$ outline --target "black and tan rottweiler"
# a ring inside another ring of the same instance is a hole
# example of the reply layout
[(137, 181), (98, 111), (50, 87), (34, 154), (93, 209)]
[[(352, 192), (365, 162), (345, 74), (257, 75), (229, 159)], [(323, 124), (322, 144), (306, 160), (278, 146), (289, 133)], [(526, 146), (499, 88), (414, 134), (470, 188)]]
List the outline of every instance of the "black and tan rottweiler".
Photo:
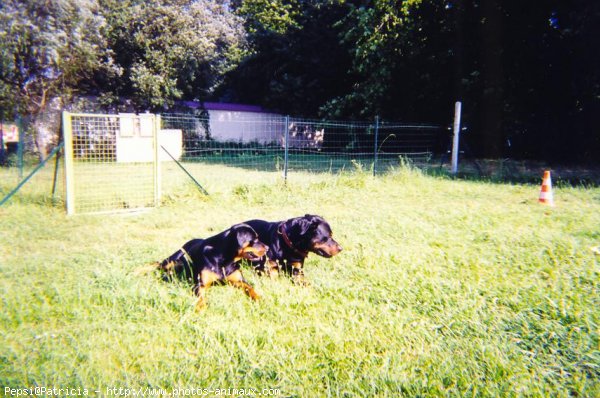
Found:
[(259, 259), (250, 259), (257, 272), (262, 273), (266, 272), (269, 276), (276, 276), (282, 270), (291, 275), (294, 282), (305, 285), (303, 266), (308, 253), (312, 252), (322, 257), (329, 258), (339, 253), (343, 249), (332, 237), (332, 231), (330, 226), (322, 217), (308, 214), (303, 217), (292, 218), (284, 221), (272, 222), (261, 220), (251, 220), (244, 223), (252, 227), (258, 234), (259, 240), (267, 245), (269, 249), (267, 255)]
[(266, 254), (268, 247), (259, 240), (256, 231), (247, 224), (237, 224), (227, 230), (206, 239), (194, 239), (185, 243), (183, 247), (158, 264), (158, 268), (163, 271), (169, 276), (178, 275), (193, 278), (193, 291), (199, 298), (196, 308), (200, 309), (206, 306), (206, 290), (216, 282), (227, 283), (244, 290), (247, 295), (254, 300), (258, 300), (259, 296), (252, 287), (243, 277), (239, 263), (241, 259), (246, 259), (251, 261), (260, 259)]

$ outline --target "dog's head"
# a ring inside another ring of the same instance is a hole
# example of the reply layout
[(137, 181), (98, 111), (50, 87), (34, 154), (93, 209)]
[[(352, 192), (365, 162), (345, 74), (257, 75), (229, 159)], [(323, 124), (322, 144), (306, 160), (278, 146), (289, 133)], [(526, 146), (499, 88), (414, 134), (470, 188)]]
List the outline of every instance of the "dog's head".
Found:
[(329, 258), (337, 254), (342, 251), (342, 247), (332, 238), (332, 231), (330, 225), (322, 217), (308, 214), (303, 217), (300, 217), (288, 220), (285, 225), (290, 241), (296, 249), (306, 252), (312, 252), (322, 257)]
[(253, 260), (261, 258), (266, 254), (268, 247), (258, 239), (258, 235), (253, 228), (246, 224), (236, 224), (227, 231), (226, 238), (228, 239), (229, 245), (237, 254), (235, 258), (242, 259)]

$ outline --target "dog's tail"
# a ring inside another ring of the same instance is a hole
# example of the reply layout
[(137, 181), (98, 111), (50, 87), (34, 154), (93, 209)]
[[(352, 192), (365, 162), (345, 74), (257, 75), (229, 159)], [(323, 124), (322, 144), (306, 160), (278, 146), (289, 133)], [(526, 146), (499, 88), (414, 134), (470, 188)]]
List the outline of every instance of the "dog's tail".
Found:
[(160, 262), (152, 262), (134, 269), (133, 274), (136, 276), (146, 275), (151, 273), (156, 270), (158, 270), (160, 266)]

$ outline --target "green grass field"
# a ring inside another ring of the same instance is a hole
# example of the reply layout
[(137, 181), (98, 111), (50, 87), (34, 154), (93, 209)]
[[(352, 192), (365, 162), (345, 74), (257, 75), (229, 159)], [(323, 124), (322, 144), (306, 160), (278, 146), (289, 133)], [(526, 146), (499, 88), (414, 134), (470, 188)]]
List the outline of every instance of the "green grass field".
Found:
[[(600, 258), (589, 248), (600, 245), (600, 189), (562, 186), (554, 190), (556, 207), (537, 204), (539, 185), (513, 185), (432, 177), (406, 167), (376, 178), (361, 170), (336, 175), (291, 173), (287, 186), (281, 183), (280, 174), (198, 165), (198, 176), (212, 196), (204, 197), (188, 184), (163, 193), (164, 206), (144, 213), (67, 217), (63, 209), (40, 197), (36, 190), (47, 192), (48, 186), (34, 181), (29, 189), (0, 208), (0, 390), (36, 387), (88, 389), (90, 395), (115, 396), (115, 387), (148, 394), (165, 389), (257, 389), (257, 394), (286, 397), (387, 397), (488, 396), (497, 397), (600, 396), (600, 266)], [(199, 314), (194, 307), (196, 301), (188, 284), (162, 282), (157, 274), (140, 275), (135, 271), (146, 263), (167, 257), (189, 238), (210, 236), (237, 222), (253, 218), (279, 220), (307, 213), (318, 214), (328, 219), (344, 251), (332, 260), (310, 255), (305, 265), (310, 287), (298, 287), (285, 277), (273, 281), (243, 270), (263, 299), (253, 304), (241, 291), (224, 286), (210, 289), (207, 308)], [(2, 180), (2, 192), (12, 185)]]

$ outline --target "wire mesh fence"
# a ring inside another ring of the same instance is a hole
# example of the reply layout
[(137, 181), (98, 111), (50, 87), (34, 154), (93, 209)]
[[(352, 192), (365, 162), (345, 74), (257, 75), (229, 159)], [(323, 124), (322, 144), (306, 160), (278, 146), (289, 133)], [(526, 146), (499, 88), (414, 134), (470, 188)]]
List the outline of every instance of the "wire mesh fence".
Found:
[[(0, 125), (0, 206), (10, 201), (25, 203), (34, 203), (55, 206), (64, 206), (65, 179), (64, 164), (61, 157), (60, 145), (49, 148), (47, 154), (36, 153), (30, 149), (36, 147), (34, 135), (26, 133), (35, 130), (31, 118), (18, 117), (9, 121), (3, 120)], [(45, 115), (39, 115), (39, 119), (45, 121)]]
[(0, 206), (7, 202), (33, 203), (54, 206), (64, 206), (65, 180), (64, 162), (60, 156), (60, 148), (56, 147), (56, 151), (52, 151), (49, 156), (38, 163), (27, 162), (21, 167), (0, 167)]
[[(388, 123), (377, 119), (370, 122), (346, 122), (304, 119), (265, 113), (224, 111), (200, 116), (193, 114), (101, 114), (63, 113), (62, 128), (65, 147), (63, 157), (59, 155), (38, 172), (32, 181), (45, 180), (48, 184), (35, 183), (35, 187), (45, 186), (53, 201), (65, 201), (69, 214), (128, 210), (152, 207), (194, 185), (203, 192), (234, 189), (258, 182), (272, 183), (290, 178), (306, 178), (307, 174), (335, 173), (359, 169), (378, 174), (384, 173), (409, 161), (414, 165), (429, 164), (446, 132), (445, 128), (436, 125)], [(1, 168), (3, 180), (20, 181), (17, 175)], [(2, 182), (0, 190), (5, 195), (15, 185)], [(22, 189), (25, 194), (30, 190), (30, 186)], [(40, 196), (47, 200), (48, 194)]]
[(332, 172), (359, 167), (378, 173), (384, 172), (408, 159), (419, 162), (429, 160), (436, 149), (443, 128), (437, 125), (405, 124), (394, 124), (382, 122), (341, 122), (304, 119), (269, 115), (265, 117), (242, 118), (227, 114), (217, 118), (198, 117), (184, 114), (162, 114), (162, 129), (181, 130), (183, 138), (182, 161), (224, 165), (266, 171), (281, 171), (284, 176), (295, 171), (314, 172)]
[(70, 114), (65, 112), (63, 119), (65, 142), (65, 155), (67, 175), (67, 209), (69, 213), (87, 213), (145, 208), (155, 206), (157, 201), (156, 142), (156, 125), (154, 115), (130, 115), (126, 114), (114, 115)]
[(282, 145), (285, 127), (285, 118), (279, 117), (242, 117), (230, 115), (216, 119), (182, 114), (162, 114), (161, 119), (163, 130), (181, 130), (183, 149), (181, 159), (186, 162), (201, 162), (207, 164), (227, 165), (265, 171), (280, 170), (283, 166), (284, 149)]
[(289, 134), (287, 145), (290, 154), (288, 168), (291, 171), (299, 170), (313, 172), (327, 171), (332, 172), (359, 167), (363, 169), (371, 169), (374, 174), (386, 172), (392, 167), (398, 166), (407, 159), (416, 162), (430, 159), (433, 153), (440, 128), (436, 126), (422, 125), (402, 125), (381, 123), (378, 119), (371, 123), (361, 122), (351, 122), (353, 123), (296, 119), (291, 119), (288, 126)]

